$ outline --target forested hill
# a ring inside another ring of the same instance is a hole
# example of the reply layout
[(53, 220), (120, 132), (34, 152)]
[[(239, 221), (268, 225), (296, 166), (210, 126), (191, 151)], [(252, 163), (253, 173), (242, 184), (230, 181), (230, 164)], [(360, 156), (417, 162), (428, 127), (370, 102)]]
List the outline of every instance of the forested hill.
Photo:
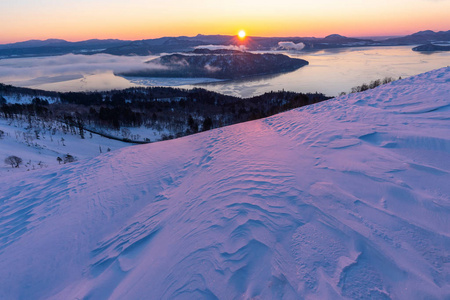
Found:
[[(47, 121), (57, 121), (64, 122), (68, 126), (75, 126), (82, 131), (87, 129), (98, 131), (105, 129), (119, 130), (123, 127), (140, 128), (150, 128), (164, 133), (159, 139), (169, 139), (215, 128), (265, 117), (294, 108), (322, 101), (329, 98), (321, 94), (305, 94), (282, 91), (268, 93), (258, 96), (244, 99), (220, 94), (202, 89), (194, 89), (190, 90), (164, 87), (133, 88), (101, 92), (72, 92), (64, 93), (43, 91), (4, 85), (0, 85), (0, 116), (4, 118), (32, 118)], [(149, 138), (142, 136), (136, 142), (149, 142)]]
[(200, 49), (186, 54), (175, 54), (165, 55), (148, 62), (161, 66), (161, 68), (148, 69), (141, 71), (134, 71), (121, 74), (127, 76), (150, 77), (198, 78), (236, 79), (248, 77), (289, 72), (296, 70), (309, 64), (306, 60), (296, 58), (292, 58), (286, 55), (265, 53), (263, 54), (257, 54), (232, 50), (219, 50), (213, 51), (206, 49)]

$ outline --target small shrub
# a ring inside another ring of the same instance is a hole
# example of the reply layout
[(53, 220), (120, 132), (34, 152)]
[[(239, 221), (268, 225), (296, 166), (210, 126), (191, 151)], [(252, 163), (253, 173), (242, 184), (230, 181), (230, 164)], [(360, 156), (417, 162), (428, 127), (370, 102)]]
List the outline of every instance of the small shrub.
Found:
[(363, 92), (364, 91), (375, 88), (381, 85), (389, 83), (394, 81), (396, 80), (390, 77), (385, 77), (384, 79), (380, 79), (372, 81), (368, 84), (365, 83), (359, 86), (354, 87), (351, 89), (351, 93)]
[(64, 164), (69, 163), (76, 161), (76, 158), (73, 156), (69, 154), (65, 154), (67, 155), (64, 155), (63, 160)]

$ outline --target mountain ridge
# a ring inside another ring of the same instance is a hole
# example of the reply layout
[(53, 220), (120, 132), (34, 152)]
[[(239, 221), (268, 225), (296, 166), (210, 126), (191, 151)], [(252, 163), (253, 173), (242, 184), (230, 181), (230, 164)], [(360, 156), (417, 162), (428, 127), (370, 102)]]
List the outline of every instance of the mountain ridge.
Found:
[(260, 50), (265, 51), (278, 48), (278, 43), (288, 41), (305, 44), (305, 50), (315, 50), (344, 47), (378, 46), (411, 45), (424, 44), (439, 41), (450, 42), (450, 31), (437, 31), (425, 30), (407, 36), (378, 40), (373, 40), (365, 38), (355, 38), (347, 37), (337, 34), (332, 34), (323, 38), (309, 37), (248, 37), (243, 41), (234, 36), (226, 35), (204, 35), (200, 34), (190, 37), (185, 36), (175, 37), (164, 37), (152, 39), (146, 39), (131, 41), (125, 41), (112, 39), (102, 40), (91, 40), (76, 42), (69, 42), (64, 40), (52, 39), (42, 41), (36, 40), (0, 45), (0, 57), (27, 56), (58, 55), (70, 53), (87, 54), (103, 53), (115, 55), (142, 55), (158, 54), (169, 52), (192, 51), (195, 47), (203, 45), (220, 45), (227, 46), (231, 45), (244, 46), (249, 50)]

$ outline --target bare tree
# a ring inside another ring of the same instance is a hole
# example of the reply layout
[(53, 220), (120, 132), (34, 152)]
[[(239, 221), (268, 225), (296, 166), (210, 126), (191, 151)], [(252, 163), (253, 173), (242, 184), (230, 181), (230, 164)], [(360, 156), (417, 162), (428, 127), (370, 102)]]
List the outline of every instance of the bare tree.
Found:
[(4, 161), (6, 164), (10, 164), (14, 169), (14, 167), (19, 168), (19, 166), (22, 162), (22, 159), (19, 157), (12, 155), (13, 156), (8, 156)]

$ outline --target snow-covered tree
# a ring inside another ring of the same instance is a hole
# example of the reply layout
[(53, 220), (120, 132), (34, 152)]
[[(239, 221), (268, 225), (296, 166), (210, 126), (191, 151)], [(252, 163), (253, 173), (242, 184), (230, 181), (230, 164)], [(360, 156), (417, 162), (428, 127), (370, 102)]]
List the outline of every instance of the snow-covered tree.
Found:
[(22, 159), (19, 157), (12, 155), (10, 156), (8, 156), (4, 161), (6, 164), (10, 164), (14, 169), (14, 167), (19, 168), (19, 166), (22, 162)]

